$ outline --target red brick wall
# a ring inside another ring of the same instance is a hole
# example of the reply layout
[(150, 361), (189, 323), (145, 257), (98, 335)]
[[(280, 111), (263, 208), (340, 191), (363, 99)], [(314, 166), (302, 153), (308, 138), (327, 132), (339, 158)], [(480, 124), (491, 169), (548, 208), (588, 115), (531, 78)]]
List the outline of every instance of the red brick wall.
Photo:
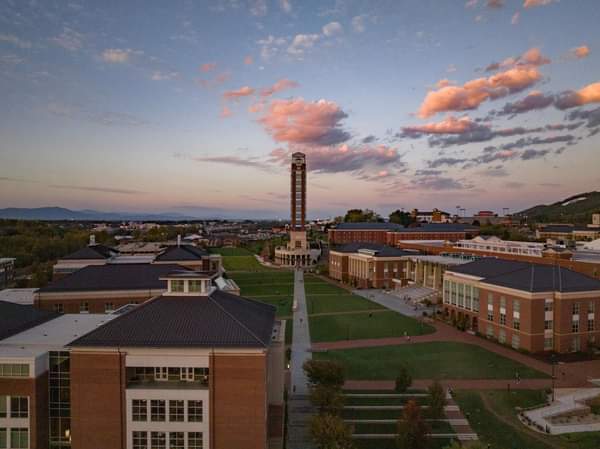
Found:
[(211, 408), (210, 420), (211, 424), (211, 449), (265, 449), (267, 445), (267, 363), (265, 355), (258, 356), (248, 355), (214, 355), (211, 359), (210, 367), (211, 379), (211, 396), (210, 400)]
[(79, 353), (75, 351), (71, 353), (71, 415), (72, 449), (125, 449), (125, 409), (124, 404), (125, 382), (125, 356), (118, 353)]
[(141, 293), (130, 297), (112, 297), (109, 291), (105, 297), (99, 298), (90, 298), (69, 296), (59, 297), (53, 296), (52, 299), (45, 297), (43, 293), (38, 295), (34, 305), (40, 309), (54, 311), (55, 304), (63, 304), (63, 313), (80, 313), (80, 305), (87, 301), (89, 313), (105, 313), (105, 303), (112, 303), (115, 310), (120, 307), (135, 302), (142, 303), (155, 296), (155, 291), (153, 295), (148, 292)]
[(4, 378), (0, 379), (0, 395), (5, 396), (25, 396), (29, 397), (30, 439), (31, 445), (31, 449), (48, 449), (48, 374), (47, 372), (35, 378), (15, 379)]

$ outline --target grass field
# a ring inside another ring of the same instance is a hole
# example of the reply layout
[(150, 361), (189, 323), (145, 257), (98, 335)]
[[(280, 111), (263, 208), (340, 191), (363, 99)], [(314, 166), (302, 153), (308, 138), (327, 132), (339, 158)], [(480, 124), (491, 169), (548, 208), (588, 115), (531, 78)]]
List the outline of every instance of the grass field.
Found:
[[(395, 439), (360, 439), (355, 441), (355, 445), (357, 449), (397, 449), (397, 447)], [(451, 439), (430, 439), (427, 449), (443, 449), (451, 443)], [(497, 448), (500, 449), (505, 449), (503, 448)]]
[(409, 335), (421, 335), (434, 332), (434, 328), (426, 324), (392, 311), (385, 312), (331, 315), (310, 317), (310, 328), (311, 340), (315, 342), (325, 342), (345, 340), (374, 338), (397, 337), (403, 336), (405, 332)]
[(250, 255), (251, 256), (223, 256), (223, 264), (224, 268), (228, 271), (252, 271), (265, 272), (275, 270), (268, 267), (263, 266), (258, 262), (254, 256)]
[(292, 314), (292, 303), (293, 301), (292, 296), (272, 297), (262, 297), (258, 296), (244, 295), (245, 296), (267, 304), (273, 305), (277, 308), (276, 317), (287, 317), (291, 318)]
[[(482, 442), (494, 448), (561, 449), (597, 449), (600, 445), (600, 432), (594, 432), (553, 436), (541, 434), (529, 430), (518, 421), (515, 407), (528, 407), (540, 404), (543, 400), (542, 392), (535, 390), (519, 390), (510, 392), (502, 391), (461, 391), (456, 392), (455, 397), (463, 412), (469, 419), (471, 426), (478, 434)], [(492, 404), (491, 410), (486, 404)]]
[(537, 371), (512, 360), (501, 356), (474, 345), (454, 342), (430, 342), (402, 345), (329, 351), (312, 355), (318, 359), (327, 359), (338, 360), (346, 367), (346, 375), (347, 379), (382, 380), (394, 380), (400, 366), (405, 366), (414, 379), (513, 379), (517, 370), (522, 378), (549, 378), (546, 374)]
[(307, 296), (307, 306), (309, 315), (313, 314), (333, 312), (339, 312), (363, 310), (371, 310), (384, 309), (384, 307), (376, 303), (355, 295), (348, 293), (344, 293), (339, 295), (316, 295), (312, 294)]
[(224, 247), (222, 248), (214, 248), (210, 250), (211, 253), (216, 254), (221, 254), (223, 257), (228, 256), (250, 256), (254, 254), (245, 248), (231, 247)]

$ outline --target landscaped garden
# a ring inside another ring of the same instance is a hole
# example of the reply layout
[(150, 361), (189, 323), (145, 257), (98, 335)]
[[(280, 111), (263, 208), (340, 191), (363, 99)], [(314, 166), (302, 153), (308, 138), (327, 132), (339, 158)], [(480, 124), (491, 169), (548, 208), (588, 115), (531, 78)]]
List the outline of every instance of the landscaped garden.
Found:
[(415, 379), (509, 379), (514, 378), (517, 371), (521, 378), (547, 378), (547, 375), (517, 362), (486, 350), (478, 346), (455, 342), (429, 342), (355, 349), (335, 350), (314, 354), (313, 358), (335, 360), (341, 362), (345, 368), (348, 379), (359, 380), (393, 380), (399, 367), (404, 365)]
[(461, 391), (454, 392), (456, 401), (483, 443), (494, 448), (561, 449), (597, 449), (600, 445), (600, 432), (575, 433), (553, 436), (535, 432), (525, 427), (517, 418), (517, 408), (527, 408), (544, 403), (544, 392), (537, 390), (514, 390), (510, 392), (497, 390), (475, 391)]

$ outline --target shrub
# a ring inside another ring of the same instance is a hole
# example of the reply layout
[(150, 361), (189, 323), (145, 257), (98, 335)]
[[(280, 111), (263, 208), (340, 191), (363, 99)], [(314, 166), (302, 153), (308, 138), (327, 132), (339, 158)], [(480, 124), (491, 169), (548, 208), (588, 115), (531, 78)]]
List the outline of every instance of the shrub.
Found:
[(400, 369), (395, 381), (395, 391), (398, 393), (405, 393), (412, 383), (412, 378), (407, 370), (403, 365)]

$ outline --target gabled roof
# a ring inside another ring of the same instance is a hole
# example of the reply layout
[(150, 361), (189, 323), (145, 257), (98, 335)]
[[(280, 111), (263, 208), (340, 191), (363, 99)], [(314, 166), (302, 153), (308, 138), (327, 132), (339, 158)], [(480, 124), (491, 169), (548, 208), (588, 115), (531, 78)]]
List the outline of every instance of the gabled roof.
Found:
[(370, 243), (353, 242), (332, 248), (330, 251), (346, 253), (357, 253), (359, 250), (364, 249), (376, 252), (375, 256), (380, 257), (397, 257), (415, 255), (415, 251), (407, 251), (389, 246)]
[(203, 257), (207, 257), (209, 253), (200, 248), (190, 245), (175, 245), (167, 248), (166, 250), (156, 257), (155, 261), (161, 262), (189, 261), (202, 260)]
[(214, 290), (209, 296), (162, 296), (149, 301), (74, 341), (69, 345), (76, 347), (105, 346), (136, 347), (265, 347), (269, 345), (275, 320), (275, 307), (218, 290)]
[(114, 255), (118, 254), (118, 251), (114, 249), (104, 245), (89, 245), (61, 258), (61, 259), (66, 260), (103, 260), (108, 259)]
[(402, 225), (394, 223), (368, 222), (344, 222), (337, 225), (335, 229), (342, 230), (390, 230), (388, 231), (403, 229), (405, 228)]
[(55, 318), (60, 314), (35, 308), (29, 305), (22, 305), (4, 301), (0, 301), (0, 340), (7, 338)]
[(484, 258), (456, 267), (452, 267), (448, 272), (460, 273), (480, 277), (484, 283), (531, 292), (543, 292), (550, 291), (565, 292), (600, 291), (600, 280), (588, 276), (556, 265), (536, 264), (525, 262), (491, 258)]
[(158, 279), (174, 271), (185, 270), (187, 269), (177, 264), (145, 264), (111, 264), (96, 266), (87, 266), (65, 277), (52, 282), (38, 291), (40, 293), (76, 291), (92, 291), (166, 289), (166, 281)]

